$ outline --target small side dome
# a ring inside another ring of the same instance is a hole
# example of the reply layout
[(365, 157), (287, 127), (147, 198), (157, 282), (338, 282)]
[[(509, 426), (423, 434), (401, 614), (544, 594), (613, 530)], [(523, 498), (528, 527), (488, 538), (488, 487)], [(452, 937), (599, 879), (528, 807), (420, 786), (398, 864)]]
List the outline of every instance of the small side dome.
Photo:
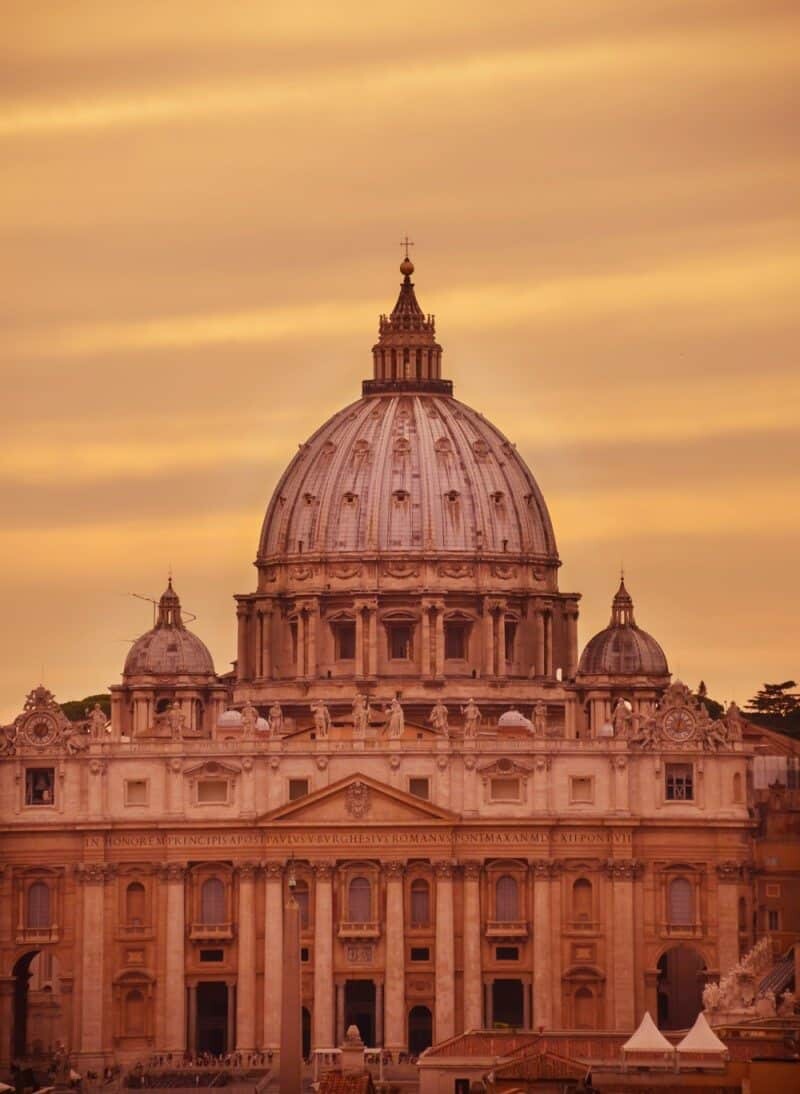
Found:
[(122, 675), (126, 677), (147, 675), (160, 676), (215, 676), (215, 671), (211, 654), (201, 639), (188, 630), (183, 623), (179, 598), (172, 586), (171, 577), (167, 588), (160, 598), (156, 625), (134, 642), (126, 658)]
[(498, 726), (507, 728), (510, 727), (523, 728), (529, 731), (533, 730), (533, 723), (528, 719), (516, 708), (511, 708), (500, 715), (498, 722)]
[(605, 676), (629, 675), (634, 676), (663, 677), (670, 675), (667, 660), (662, 648), (652, 636), (637, 626), (634, 619), (632, 599), (622, 579), (612, 604), (612, 614), (609, 626), (591, 638), (582, 653), (577, 671), (578, 675)]
[(242, 720), (241, 712), (231, 709), (223, 712), (220, 716), (217, 724), (220, 726), (237, 726), (241, 724)]

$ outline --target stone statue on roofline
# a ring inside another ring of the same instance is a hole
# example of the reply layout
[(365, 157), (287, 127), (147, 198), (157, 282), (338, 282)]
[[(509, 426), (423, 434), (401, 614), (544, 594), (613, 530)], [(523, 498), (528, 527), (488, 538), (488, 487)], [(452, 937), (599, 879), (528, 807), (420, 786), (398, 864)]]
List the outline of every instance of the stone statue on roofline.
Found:
[(269, 732), (272, 737), (278, 737), (282, 736), (283, 730), (283, 712), (280, 704), (276, 699), (269, 708)]
[(544, 737), (547, 733), (547, 707), (543, 700), (538, 700), (533, 707), (531, 720), (533, 724), (533, 729), (535, 737)]
[(328, 738), (331, 723), (331, 719), (328, 707), (324, 700), (316, 700), (309, 705), (313, 715), (315, 732), (318, 738)]
[(180, 740), (186, 727), (186, 719), (180, 704), (177, 700), (171, 703), (165, 715), (165, 720), (173, 740)]
[(258, 712), (256, 707), (247, 699), (241, 711), (241, 716), (242, 736), (247, 739), (252, 739), (255, 735), (258, 718)]
[(629, 703), (624, 698), (620, 697), (616, 702), (612, 712), (611, 720), (613, 727), (615, 736), (620, 737), (625, 737), (632, 722), (632, 710)]
[(448, 738), (449, 732), (448, 710), (446, 706), (439, 698), (431, 711), (428, 718), (428, 722), (436, 732)]
[(396, 695), (388, 704), (386, 718), (386, 726), (389, 738), (398, 739), (402, 737), (404, 730), (404, 714), (402, 706)]
[(477, 704), (474, 699), (469, 698), (464, 706), (459, 709), (464, 718), (463, 734), (465, 738), (473, 738), (477, 737), (479, 728), (482, 718), (481, 712)]
[(369, 723), (370, 711), (369, 699), (361, 693), (356, 693), (352, 702), (353, 732), (354, 737), (359, 738), (365, 738)]
[(86, 722), (87, 730), (92, 740), (100, 740), (104, 739), (106, 735), (107, 719), (105, 714), (99, 704), (96, 701), (90, 711), (88, 708), (86, 712), (87, 717)]

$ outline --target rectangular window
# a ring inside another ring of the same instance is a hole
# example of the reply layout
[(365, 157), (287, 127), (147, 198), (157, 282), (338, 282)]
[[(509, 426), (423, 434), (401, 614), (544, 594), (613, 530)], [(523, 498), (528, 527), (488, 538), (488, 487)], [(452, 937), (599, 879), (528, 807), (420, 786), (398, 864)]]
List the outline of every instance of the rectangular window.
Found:
[(428, 777), (411, 777), (409, 780), (409, 793), (422, 799), (429, 800), (430, 794), (430, 785)]
[(520, 801), (520, 782), (519, 778), (499, 777), (491, 778), (491, 799), (494, 801)]
[(29, 806), (48, 806), (54, 804), (55, 780), (54, 768), (30, 768), (26, 770), (25, 795), (25, 803)]
[(222, 962), (224, 959), (224, 951), (220, 949), (200, 949), (200, 961), (206, 963), (211, 963)]
[(593, 800), (593, 779), (589, 776), (575, 776), (570, 778), (570, 801), (573, 803), (591, 803)]
[(410, 660), (412, 655), (412, 624), (398, 623), (389, 624), (389, 658), (393, 660)]
[(302, 947), (300, 952), (301, 956), (301, 962), (305, 963), (309, 962), (310, 958), (310, 951), (309, 947)]
[(200, 804), (222, 804), (227, 803), (229, 786), (228, 781), (224, 779), (200, 779), (197, 784), (197, 802)]
[(295, 801), (309, 794), (309, 780), (306, 778), (294, 778), (289, 780), (289, 801)]
[(513, 662), (514, 658), (517, 625), (516, 621), (505, 621), (505, 660), (508, 662)]
[(460, 621), (447, 621), (444, 625), (445, 649), (445, 658), (451, 660), (464, 660), (467, 656), (467, 624)]
[(766, 896), (769, 898), (779, 898), (781, 895), (781, 887), (779, 883), (766, 883)]
[(351, 660), (355, 659), (356, 647), (356, 627), (355, 622), (345, 621), (334, 624), (335, 650), (335, 655), (337, 660)]
[(693, 801), (693, 768), (691, 764), (679, 763), (667, 763), (665, 767), (665, 788), (666, 800), (673, 801)]
[(780, 921), (779, 910), (775, 909), (768, 909), (768, 930), (773, 931), (778, 931), (780, 928)]
[(425, 962), (430, 960), (430, 947), (411, 947), (410, 956), (411, 961), (416, 962)]
[(496, 949), (496, 960), (501, 961), (515, 961), (519, 960), (519, 948), (512, 946), (498, 946)]
[(136, 779), (138, 780), (125, 780), (124, 787), (124, 802), (126, 806), (146, 805), (148, 801), (148, 780)]

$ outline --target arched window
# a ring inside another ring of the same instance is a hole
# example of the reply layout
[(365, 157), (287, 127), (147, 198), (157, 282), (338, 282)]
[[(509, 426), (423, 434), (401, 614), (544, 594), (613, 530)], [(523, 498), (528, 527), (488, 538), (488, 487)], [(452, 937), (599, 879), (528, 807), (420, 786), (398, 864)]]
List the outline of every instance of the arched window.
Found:
[(362, 923), (371, 921), (371, 887), (368, 878), (359, 876), (354, 878), (350, 881), (348, 893), (349, 921), (356, 923)]
[(136, 989), (128, 992), (125, 999), (125, 1027), (127, 1035), (136, 1036), (142, 1036), (146, 1034), (145, 1011), (145, 999), (143, 994), (140, 990)]
[(511, 875), (502, 875), (496, 883), (496, 917), (498, 921), (506, 922), (518, 920), (519, 916), (518, 883)]
[(128, 926), (143, 926), (145, 919), (145, 890), (143, 885), (138, 882), (132, 882), (127, 886), (126, 893), (125, 909), (126, 915), (125, 921)]
[(430, 889), (427, 881), (423, 879), (415, 879), (411, 886), (411, 926), (428, 926), (430, 922)]
[(301, 930), (309, 929), (309, 908), (310, 904), (309, 895), (309, 887), (307, 881), (301, 879), (296, 882), (294, 893), (294, 897), (300, 909), (300, 924)]
[(225, 906), (225, 886), (219, 878), (209, 878), (203, 882), (201, 889), (201, 910), (200, 922), (206, 925), (214, 925), (226, 923)]
[(587, 924), (592, 921), (592, 885), (590, 881), (584, 878), (580, 878), (574, 882), (572, 892), (573, 914), (573, 922)]
[(669, 924), (673, 926), (693, 926), (693, 899), (692, 886), (689, 880), (681, 877), (672, 879), (669, 884), (668, 897)]
[(28, 890), (27, 913), (27, 927), (35, 929), (47, 928), (51, 926), (51, 907), (49, 886), (45, 882), (35, 881)]

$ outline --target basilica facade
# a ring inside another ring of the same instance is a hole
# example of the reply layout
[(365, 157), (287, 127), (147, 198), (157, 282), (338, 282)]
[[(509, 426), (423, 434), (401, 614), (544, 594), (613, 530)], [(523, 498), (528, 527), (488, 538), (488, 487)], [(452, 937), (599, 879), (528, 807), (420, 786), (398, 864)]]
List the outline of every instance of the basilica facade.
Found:
[(172, 580), (160, 600), (155, 626), (133, 644), (112, 695), (110, 723), (97, 706), (82, 724), (69, 723), (46, 687), (32, 690), (18, 718), (0, 731), (0, 1063), (63, 1043), (86, 1067), (186, 1052), (279, 1052), (284, 911), (289, 877), (300, 907), (303, 1032), (305, 1053), (333, 1048), (356, 1023), (366, 1044), (412, 1055), (463, 1030), (492, 1027), (633, 1031), (646, 1008), (668, 1029), (692, 1024), (706, 980), (726, 974), (755, 939), (753, 761), (764, 742), (733, 705), (717, 718), (671, 674), (659, 643), (638, 625), (624, 580), (613, 595), (608, 626), (579, 649), (579, 594), (559, 589), (559, 554), (545, 499), (514, 445), (481, 414), (454, 399), (432, 318), (419, 308), (407, 257), (395, 310), (382, 317), (363, 396), (328, 419), (298, 451), (276, 487), (260, 533), (255, 590), (237, 596), (238, 646), (234, 673), (219, 676), (204, 642), (187, 628)]

